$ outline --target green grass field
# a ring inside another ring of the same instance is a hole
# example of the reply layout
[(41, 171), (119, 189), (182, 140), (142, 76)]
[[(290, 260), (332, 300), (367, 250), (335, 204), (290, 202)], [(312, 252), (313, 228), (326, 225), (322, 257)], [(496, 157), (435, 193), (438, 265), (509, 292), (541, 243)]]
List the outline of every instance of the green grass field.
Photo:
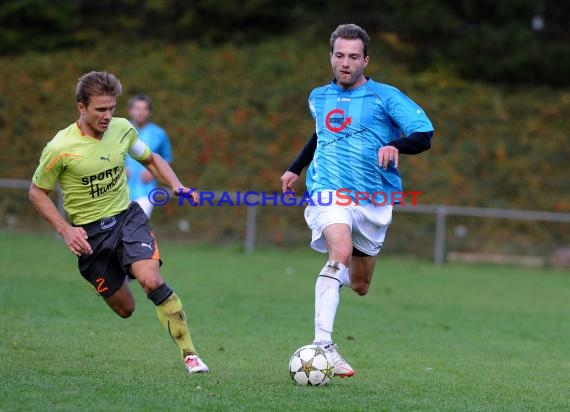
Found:
[(370, 294), (363, 299), (343, 289), (335, 334), (342, 353), (358, 372), (351, 379), (335, 379), (326, 387), (295, 387), (289, 379), (286, 366), (293, 350), (312, 341), (313, 293), (314, 276), (323, 264), (323, 257), (310, 251), (259, 251), (249, 257), (236, 250), (162, 242), (163, 274), (185, 303), (195, 343), (211, 369), (210, 375), (187, 376), (175, 346), (158, 323), (153, 306), (134, 282), (138, 307), (131, 319), (120, 319), (92, 292), (77, 272), (75, 259), (55, 237), (0, 233), (0, 411), (94, 411), (178, 411), (201, 410), (236, 411), (360, 411), (364, 410), (445, 411), (477, 411), (570, 410), (570, 274), (562, 271), (476, 265), (448, 265), (440, 268), (407, 258), (383, 257), (378, 264)]

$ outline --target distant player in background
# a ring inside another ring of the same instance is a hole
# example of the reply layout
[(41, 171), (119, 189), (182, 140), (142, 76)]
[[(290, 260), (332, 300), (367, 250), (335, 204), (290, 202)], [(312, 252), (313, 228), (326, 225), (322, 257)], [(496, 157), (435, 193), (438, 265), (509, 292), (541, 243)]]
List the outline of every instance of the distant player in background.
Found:
[[(131, 98), (128, 103), (130, 120), (137, 130), (140, 140), (146, 144), (153, 153), (157, 153), (168, 163), (172, 163), (172, 151), (170, 142), (166, 130), (149, 121), (152, 111), (152, 99), (147, 95), (141, 94)], [(130, 195), (130, 199), (137, 202), (141, 207), (147, 216), (150, 217), (153, 209), (153, 205), (148, 198), (150, 192), (157, 187), (157, 181), (149, 171), (140, 162), (128, 155), (126, 165)]]
[[(56, 134), (43, 150), (38, 167), (35, 171), (29, 193), (31, 203), (41, 216), (51, 224), (62, 237), (69, 250), (78, 258), (79, 271), (113, 311), (123, 318), (129, 318), (135, 309), (135, 302), (127, 280), (130, 276), (137, 279), (149, 299), (154, 303), (160, 321), (179, 348), (188, 373), (208, 372), (208, 368), (199, 357), (191, 339), (185, 313), (181, 301), (165, 282), (160, 273), (160, 252), (147, 218), (138, 203), (129, 201), (127, 181), (124, 171), (127, 152), (145, 166), (151, 174), (172, 190), (175, 195), (191, 196), (197, 202), (197, 196), (181, 183), (169, 165), (138, 138), (137, 132), (128, 120), (113, 116), (122, 87), (118, 79), (112, 74), (104, 72), (91, 72), (82, 76), (77, 84), (76, 97), (79, 119)], [(59, 181), (63, 193), (65, 209), (69, 218), (69, 223), (60, 214), (48, 195)]]
[[(376, 192), (385, 192), (390, 200), (392, 193), (402, 193), (401, 179), (397, 168), (399, 154), (417, 154), (430, 148), (433, 129), (431, 122), (420, 107), (395, 87), (375, 82), (362, 74), (369, 61), (368, 50), (369, 36), (362, 28), (353, 24), (345, 24), (337, 27), (330, 38), (330, 60), (335, 78), (330, 84), (314, 89), (309, 96), (309, 107), (316, 126), (315, 133), (281, 178), (283, 192), (292, 192), (294, 184), (304, 167), (310, 164), (307, 174), (306, 186), (315, 204), (305, 207), (305, 218), (312, 233), (311, 247), (319, 252), (328, 253), (328, 260), (318, 275), (315, 288), (315, 329), (314, 344), (324, 347), (330, 352), (334, 365), (334, 374), (341, 377), (354, 376), (354, 370), (340, 355), (332, 339), (333, 325), (339, 301), (339, 290), (343, 285), (352, 289), (359, 295), (367, 294), (379, 252), (392, 219), (392, 204), (381, 205), (385, 199), (381, 194), (374, 199), (356, 201), (355, 192), (367, 193), (371, 196)], [(342, 188), (344, 197), (339, 199), (336, 192)], [(345, 197), (350, 193), (352, 200), (348, 206)]]

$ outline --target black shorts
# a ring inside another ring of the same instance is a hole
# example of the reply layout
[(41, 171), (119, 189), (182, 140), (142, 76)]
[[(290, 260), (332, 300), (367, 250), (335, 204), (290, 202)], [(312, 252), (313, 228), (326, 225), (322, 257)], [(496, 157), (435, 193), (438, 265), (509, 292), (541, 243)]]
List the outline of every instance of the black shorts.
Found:
[(126, 277), (134, 278), (129, 270), (131, 264), (137, 261), (149, 259), (157, 259), (161, 264), (159, 250), (154, 235), (148, 223), (148, 219), (138, 203), (132, 202), (128, 209), (116, 215), (82, 226), (86, 231), (88, 236), (88, 241), (93, 251), (92, 255), (83, 255), (78, 258), (78, 264), (81, 274), (95, 289), (102, 297), (109, 298), (123, 285)]

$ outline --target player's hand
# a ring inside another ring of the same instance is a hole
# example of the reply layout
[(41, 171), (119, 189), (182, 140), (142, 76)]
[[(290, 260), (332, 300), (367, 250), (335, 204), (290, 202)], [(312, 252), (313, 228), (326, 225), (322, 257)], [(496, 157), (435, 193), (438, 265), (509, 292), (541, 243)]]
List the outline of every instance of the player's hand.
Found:
[(399, 152), (397, 148), (393, 146), (385, 146), (380, 148), (378, 152), (378, 163), (383, 169), (387, 169), (390, 162), (393, 162), (394, 167), (398, 168), (398, 162)]
[(199, 199), (199, 195), (197, 191), (189, 188), (187, 187), (181, 187), (174, 189), (173, 192), (175, 196), (187, 195), (191, 198), (193, 202), (193, 206), (198, 205)]
[(147, 183), (151, 182), (154, 178), (152, 174), (147, 170), (143, 170), (140, 176), (143, 183)]
[(286, 171), (281, 177), (282, 185), (282, 189), (283, 193), (289, 192), (294, 193), (295, 193), (293, 186), (299, 177), (300, 176), (290, 171)]
[(87, 242), (88, 237), (86, 231), (81, 227), (70, 226), (62, 232), (62, 235), (65, 243), (70, 250), (74, 255), (78, 257), (84, 254), (92, 254), (93, 252), (91, 247), (88, 241)]

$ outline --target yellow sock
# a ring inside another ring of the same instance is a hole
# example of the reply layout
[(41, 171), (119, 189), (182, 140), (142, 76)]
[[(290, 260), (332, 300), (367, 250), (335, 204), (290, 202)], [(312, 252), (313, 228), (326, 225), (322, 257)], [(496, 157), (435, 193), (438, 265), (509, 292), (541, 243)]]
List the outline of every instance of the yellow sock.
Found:
[(189, 329), (181, 301), (175, 293), (172, 293), (166, 300), (156, 307), (158, 317), (161, 323), (166, 329), (179, 348), (183, 358), (188, 355), (197, 354), (191, 338)]

